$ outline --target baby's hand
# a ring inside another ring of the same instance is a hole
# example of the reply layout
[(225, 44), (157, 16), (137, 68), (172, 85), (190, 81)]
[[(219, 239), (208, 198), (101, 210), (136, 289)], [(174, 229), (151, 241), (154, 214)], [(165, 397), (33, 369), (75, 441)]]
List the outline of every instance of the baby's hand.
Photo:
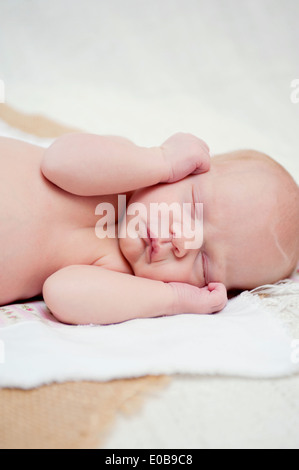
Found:
[(161, 183), (171, 183), (182, 179), (191, 174), (198, 174), (206, 172), (210, 169), (210, 155), (209, 148), (205, 142), (198, 138), (190, 134), (182, 133), (177, 133), (164, 142), (161, 147), (162, 152), (168, 169), (166, 179)]
[(171, 285), (174, 290), (175, 295), (174, 314), (183, 313), (208, 314), (215, 313), (223, 309), (227, 303), (227, 291), (224, 285), (220, 283), (209, 283), (207, 287), (199, 288), (189, 284), (177, 282), (170, 282), (169, 285)]

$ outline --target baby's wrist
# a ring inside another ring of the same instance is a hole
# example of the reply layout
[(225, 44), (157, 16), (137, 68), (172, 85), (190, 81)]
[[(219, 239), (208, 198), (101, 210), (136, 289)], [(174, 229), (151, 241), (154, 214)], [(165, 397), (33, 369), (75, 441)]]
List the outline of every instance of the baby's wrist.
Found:
[(158, 281), (161, 287), (161, 291), (159, 291), (157, 299), (158, 301), (158, 305), (156, 311), (158, 316), (162, 315), (165, 316), (169, 316), (174, 315), (178, 313), (182, 313), (178, 296), (176, 289), (169, 283), (161, 281)]
[(170, 295), (171, 300), (169, 303), (169, 315), (174, 315), (178, 314), (183, 313), (185, 312), (184, 303), (184, 301), (181, 294), (182, 294), (181, 290), (179, 288), (180, 283), (172, 282), (168, 282), (167, 285), (171, 292)]
[(148, 153), (147, 157), (149, 158), (151, 162), (155, 162), (157, 166), (157, 170), (159, 175), (159, 181), (160, 183), (164, 183), (168, 181), (170, 177), (171, 172), (171, 168), (169, 162), (168, 162), (164, 151), (162, 147), (158, 146), (159, 147), (152, 147), (148, 149), (147, 148)]

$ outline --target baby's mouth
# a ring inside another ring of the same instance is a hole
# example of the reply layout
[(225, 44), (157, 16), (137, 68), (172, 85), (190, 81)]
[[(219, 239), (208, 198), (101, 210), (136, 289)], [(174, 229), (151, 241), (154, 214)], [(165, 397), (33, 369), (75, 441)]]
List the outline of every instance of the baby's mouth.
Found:
[(151, 239), (149, 228), (147, 226), (147, 238), (146, 242), (148, 246), (149, 261), (151, 264), (152, 259), (153, 247), (152, 237)]
[(150, 263), (154, 261), (160, 261), (164, 260), (165, 256), (165, 251), (163, 254), (161, 248), (159, 241), (159, 239), (152, 234), (149, 229), (148, 227), (147, 229), (147, 241), (149, 253), (149, 257)]

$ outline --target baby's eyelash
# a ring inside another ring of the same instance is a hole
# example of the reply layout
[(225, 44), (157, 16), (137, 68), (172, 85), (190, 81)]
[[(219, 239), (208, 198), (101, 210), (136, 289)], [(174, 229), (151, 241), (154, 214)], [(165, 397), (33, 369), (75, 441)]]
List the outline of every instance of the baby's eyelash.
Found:
[(192, 210), (191, 208), (193, 218), (199, 218), (199, 220), (202, 216), (202, 210), (203, 203), (201, 202), (199, 202), (198, 197), (196, 199), (194, 192), (195, 190), (193, 185), (192, 187), (192, 206), (191, 204)]
[(207, 281), (206, 266), (206, 262), (204, 253), (201, 253), (202, 262), (203, 278), (204, 276), (205, 285), (207, 285)]
[(195, 217), (196, 209), (195, 201), (194, 190), (194, 186), (192, 186), (192, 201), (191, 210), (191, 214), (193, 218)]

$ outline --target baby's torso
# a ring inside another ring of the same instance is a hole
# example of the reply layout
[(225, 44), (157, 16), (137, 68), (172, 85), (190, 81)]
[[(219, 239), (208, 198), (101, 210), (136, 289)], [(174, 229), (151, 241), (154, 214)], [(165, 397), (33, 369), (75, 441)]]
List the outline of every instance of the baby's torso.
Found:
[(131, 273), (131, 269), (120, 251), (117, 237), (101, 239), (97, 237), (95, 227), (101, 216), (96, 214), (96, 207), (103, 202), (108, 202), (114, 206), (115, 217), (109, 215), (108, 224), (116, 224), (125, 209), (125, 205), (118, 207), (118, 195), (91, 197), (82, 197), (73, 195), (62, 190), (51, 183), (41, 174), (40, 163), (44, 152), (43, 148), (23, 142), (0, 137), (0, 269), (0, 305), (20, 299), (30, 298), (40, 294), (45, 279), (54, 272), (63, 267), (74, 264), (104, 264), (107, 268)]

